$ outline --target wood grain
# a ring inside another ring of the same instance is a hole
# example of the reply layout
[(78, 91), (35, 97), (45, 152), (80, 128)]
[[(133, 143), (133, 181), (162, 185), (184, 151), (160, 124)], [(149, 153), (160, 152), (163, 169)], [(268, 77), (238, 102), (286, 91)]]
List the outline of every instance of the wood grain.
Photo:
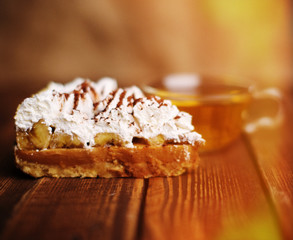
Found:
[(15, 207), (14, 212), (3, 233), (2, 238), (5, 239), (135, 239), (140, 206), (144, 181), (141, 179), (59, 179), (41, 178), (38, 182), (21, 200)]
[(150, 179), (149, 186), (147, 194), (144, 219), (145, 225), (143, 239), (281, 239), (278, 223), (275, 220), (274, 212), (268, 202), (268, 197), (263, 188), (253, 163), (245, 147), (245, 143), (239, 140), (224, 151), (202, 156), (202, 162), (197, 171), (192, 174), (182, 176), (178, 178), (158, 178)]
[(261, 177), (269, 193), (272, 204), (277, 212), (278, 217), (282, 228), (283, 235), (285, 239), (293, 239), (293, 191), (293, 139), (292, 135), (293, 131), (293, 92), (284, 92), (282, 107), (284, 111), (284, 119), (281, 125), (269, 129), (265, 128), (260, 129), (252, 134), (246, 136), (246, 142), (256, 162), (256, 169), (259, 169)]

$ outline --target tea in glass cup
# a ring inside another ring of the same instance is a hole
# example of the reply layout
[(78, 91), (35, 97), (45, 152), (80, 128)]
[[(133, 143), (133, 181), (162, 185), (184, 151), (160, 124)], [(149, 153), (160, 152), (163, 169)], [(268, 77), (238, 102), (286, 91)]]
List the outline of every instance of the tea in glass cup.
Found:
[[(195, 74), (189, 75), (176, 74), (168, 76), (152, 85), (143, 86), (144, 93), (151, 95), (156, 95), (162, 98), (169, 100), (179, 108), (179, 110), (187, 112), (192, 115), (193, 123), (195, 130), (201, 134), (206, 141), (205, 145), (201, 151), (211, 151), (220, 149), (229, 144), (239, 137), (244, 128), (244, 118), (248, 107), (254, 97), (250, 88), (227, 83), (227, 79), (211, 77), (201, 77)], [(269, 97), (270, 94), (261, 94), (261, 97)]]

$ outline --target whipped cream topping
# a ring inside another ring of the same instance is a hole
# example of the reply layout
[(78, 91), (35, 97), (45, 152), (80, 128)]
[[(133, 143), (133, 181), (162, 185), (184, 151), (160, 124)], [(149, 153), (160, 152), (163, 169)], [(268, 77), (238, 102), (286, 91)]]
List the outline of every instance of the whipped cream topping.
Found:
[(120, 136), (126, 147), (133, 147), (132, 141), (134, 137), (147, 139), (161, 135), (168, 141), (176, 143), (183, 143), (195, 144), (195, 142), (204, 142), (200, 134), (194, 131), (191, 122), (191, 116), (187, 113), (179, 111), (177, 107), (167, 100), (163, 100), (158, 97), (145, 97), (141, 90), (135, 86), (123, 89), (117, 87), (117, 83), (114, 79), (108, 78), (104, 78), (97, 82), (79, 78), (67, 84), (50, 83), (47, 88), (31, 97), (24, 100), (18, 107), (15, 117), (15, 123), (17, 132), (21, 130), (26, 131), (30, 130), (37, 121), (43, 119), (48, 128), (54, 127), (54, 131), (58, 133), (64, 133), (77, 136), (84, 145), (84, 147), (91, 147), (95, 145), (95, 136), (99, 133), (114, 133)]

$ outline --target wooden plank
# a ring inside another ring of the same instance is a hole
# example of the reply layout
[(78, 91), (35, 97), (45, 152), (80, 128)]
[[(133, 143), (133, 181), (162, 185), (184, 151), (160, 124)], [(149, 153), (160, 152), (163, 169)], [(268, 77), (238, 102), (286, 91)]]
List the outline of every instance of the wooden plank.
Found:
[[(5, 117), (2, 118), (3, 123), (0, 127), (1, 136), (0, 141), (0, 205), (0, 234), (5, 226), (7, 220), (11, 215), (13, 211), (14, 207), (21, 199), (23, 195), (27, 194), (34, 185), (37, 184), (38, 180), (27, 176), (17, 169), (14, 164), (14, 159), (13, 150), (15, 138), (14, 131), (13, 117), (11, 116), (9, 121), (8, 119), (6, 123)], [(7, 111), (12, 110), (8, 107), (9, 110), (5, 110)]]
[[(293, 91), (284, 93), (283, 105), (284, 111), (284, 118), (283, 123), (279, 126), (268, 129), (264, 128), (258, 130), (252, 134), (247, 135), (247, 144), (255, 158), (256, 164), (260, 170), (260, 174), (264, 180), (264, 185), (268, 190), (272, 203), (274, 206), (280, 220), (283, 233), (284, 239), (293, 239), (293, 158), (293, 139), (292, 135), (293, 131)], [(266, 111), (270, 111), (271, 104), (267, 104)]]
[(57, 179), (43, 178), (39, 182), (32, 190), (29, 194), (25, 196), (17, 206), (2, 235), (0, 239), (133, 239), (137, 236), (138, 219), (140, 215), (141, 201), (143, 197), (144, 183), (144, 179)]
[(258, 174), (242, 140), (239, 140), (231, 146), (220, 152), (215, 153), (202, 156), (202, 161), (197, 171), (175, 178), (155, 178), (149, 180), (149, 187), (147, 193), (142, 239), (259, 239), (281, 239), (279, 226), (262, 185)]
[(4, 178), (5, 177), (0, 177), (0, 234), (1, 232), (5, 226), (7, 220), (8, 220), (12, 213), (15, 206), (16, 206), (23, 196), (27, 194), (30, 190), (37, 182), (39, 180), (33, 180), (28, 177), (24, 177), (23, 179), (14, 177), (10, 177)]

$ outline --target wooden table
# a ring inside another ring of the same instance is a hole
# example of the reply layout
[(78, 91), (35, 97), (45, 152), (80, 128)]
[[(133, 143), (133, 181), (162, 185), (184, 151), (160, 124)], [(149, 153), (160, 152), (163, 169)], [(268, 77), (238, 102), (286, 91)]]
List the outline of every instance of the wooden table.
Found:
[(177, 177), (165, 178), (137, 179), (56, 179), (48, 178), (34, 179), (22, 173), (13, 166), (13, 154), (14, 132), (12, 118), (17, 105), (29, 93), (11, 89), (14, 95), (1, 92), (1, 132), (0, 193), (0, 239), (214, 239), (218, 240), (251, 239), (293, 239), (293, 119), (293, 89), (286, 90), (283, 105), (285, 110), (283, 123), (278, 127), (260, 130), (251, 135), (244, 134), (231, 145), (217, 152), (201, 155), (200, 167), (194, 172)]

